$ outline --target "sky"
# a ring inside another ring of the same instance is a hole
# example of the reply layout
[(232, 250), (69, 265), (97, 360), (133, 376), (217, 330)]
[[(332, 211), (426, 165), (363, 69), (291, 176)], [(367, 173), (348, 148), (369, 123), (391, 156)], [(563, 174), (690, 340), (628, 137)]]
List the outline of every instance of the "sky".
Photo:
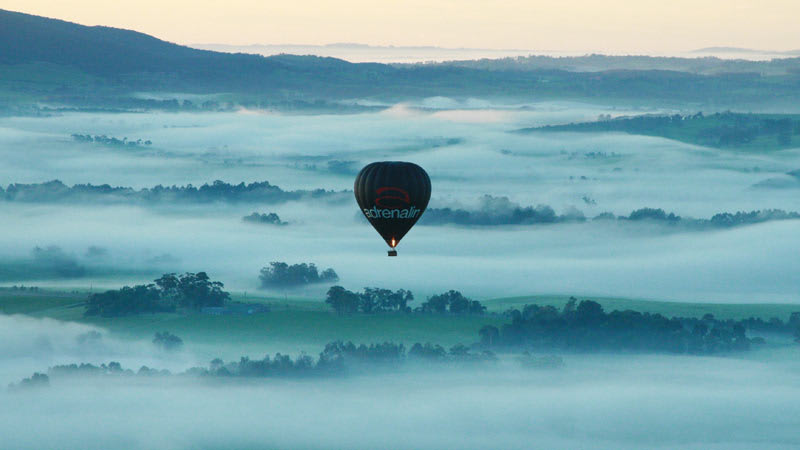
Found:
[(660, 0), (506, 0), (490, 1), (468, 0), (342, 0), (334, 2), (325, 0), (264, 1), (260, 0), (198, 1), (129, 0), (109, 2), (105, 0), (73, 0), (69, 2), (46, 0), (2, 0), (0, 8), (62, 19), (88, 25), (104, 25), (137, 30), (175, 43), (272, 44), (320, 44), (351, 42), (375, 45), (460, 47), (506, 49), (526, 49), (544, 52), (586, 52), (659, 54), (684, 51), (711, 46), (730, 46), (782, 51), (800, 49), (800, 33), (797, 28), (800, 5), (796, 0), (676, 0), (667, 2)]

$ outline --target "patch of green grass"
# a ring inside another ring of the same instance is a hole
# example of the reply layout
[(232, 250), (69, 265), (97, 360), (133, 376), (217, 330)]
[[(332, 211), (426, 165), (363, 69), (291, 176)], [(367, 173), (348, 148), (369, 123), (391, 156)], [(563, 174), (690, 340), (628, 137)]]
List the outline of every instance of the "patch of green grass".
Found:
[(231, 349), (228, 354), (257, 354), (268, 349), (275, 351), (318, 351), (329, 341), (341, 340), (367, 344), (388, 341), (410, 344), (417, 342), (431, 342), (446, 346), (462, 343), (467, 344), (478, 341), (478, 329), (488, 324), (499, 326), (507, 320), (499, 316), (448, 316), (390, 313), (370, 315), (359, 314), (342, 316), (334, 313), (321, 301), (299, 298), (256, 297), (233, 294), (232, 300), (270, 304), (270, 313), (246, 315), (227, 315), (217, 316), (198, 313), (162, 313), (110, 318), (102, 317), (84, 317), (82, 304), (87, 293), (42, 292), (37, 294), (20, 294), (9, 291), (0, 291), (0, 311), (96, 325), (108, 329), (118, 338), (150, 340), (156, 332), (168, 331), (181, 337), (190, 346), (207, 350), (210, 356), (217, 356), (222, 347)]
[[(0, 289), (0, 312), (45, 317), (94, 325), (108, 329), (117, 339), (150, 340), (156, 332), (168, 331), (181, 337), (194, 354), (209, 358), (220, 357), (228, 359), (246, 355), (261, 357), (268, 352), (288, 352), (294, 354), (303, 351), (314, 354), (330, 341), (341, 340), (367, 344), (387, 341), (400, 342), (410, 345), (416, 342), (432, 342), (448, 347), (458, 343), (469, 344), (479, 340), (478, 330), (485, 325), (501, 326), (509, 320), (500, 314), (490, 314), (483, 316), (449, 316), (412, 314), (336, 315), (322, 301), (304, 298), (232, 295), (232, 300), (270, 304), (271, 312), (261, 314), (216, 316), (198, 313), (163, 313), (113, 318), (84, 317), (82, 303), (86, 299), (87, 292), (62, 292), (45, 290), (34, 294)], [(800, 305), (776, 304), (723, 304), (674, 302), (604, 297), (588, 297), (599, 302), (607, 311), (629, 309), (672, 316), (700, 317), (709, 312), (719, 319), (738, 319), (754, 316), (766, 319), (777, 317), (785, 321), (793, 311), (800, 311)], [(527, 304), (552, 305), (561, 309), (570, 296), (539, 295), (491, 299), (483, 301), (490, 313), (499, 313), (511, 308), (520, 308)]]
[(44, 291), (32, 292), (8, 290), (0, 290), (0, 313), (9, 314), (22, 314), (35, 315), (48, 310), (63, 310), (68, 309), (75, 310), (82, 315), (83, 308), (79, 306), (85, 301), (87, 295), (45, 290)]

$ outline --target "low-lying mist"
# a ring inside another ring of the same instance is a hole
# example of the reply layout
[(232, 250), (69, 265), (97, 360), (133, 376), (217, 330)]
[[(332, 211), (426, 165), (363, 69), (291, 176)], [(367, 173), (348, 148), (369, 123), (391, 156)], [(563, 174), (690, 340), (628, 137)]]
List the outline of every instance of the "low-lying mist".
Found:
[[(786, 449), (800, 445), (796, 430), (800, 423), (800, 346), (766, 346), (761, 349), (718, 357), (627, 354), (562, 353), (563, 365), (525, 366), (513, 355), (500, 355), (496, 361), (452, 365), (421, 362), (378, 370), (368, 366), (336, 376), (296, 378), (201, 377), (186, 369), (197, 366), (208, 367), (215, 355), (235, 363), (240, 355), (258, 359), (277, 350), (272, 342), (249, 342), (246, 349), (260, 353), (241, 354), (244, 347), (221, 339), (196, 353), (193, 344), (174, 351), (165, 351), (147, 340), (117, 337), (100, 327), (20, 316), (0, 316), (0, 387), (56, 366), (70, 363), (110, 364), (112, 360), (127, 368), (167, 369), (173, 374), (51, 375), (48, 385), (0, 390), (0, 404), (13, 406), (0, 409), (0, 430), (4, 447), (26, 449), (51, 448), (122, 449), (168, 448), (381, 448), (398, 441), (406, 448), (643, 448), (647, 447), (736, 448)], [(307, 349), (312, 358), (322, 349)]]
[[(207, 380), (188, 377), (132, 377), (59, 379), (46, 388), (0, 393), (1, 401), (18, 405), (0, 411), (0, 428), (5, 444), (13, 448), (77, 447), (96, 448), (379, 448), (401, 442), (404, 448), (642, 448), (646, 447), (737, 448), (788, 448), (800, 445), (796, 431), (800, 415), (798, 365), (760, 360), (654, 356), (583, 356), (567, 358), (563, 369), (527, 370), (502, 362), (496, 367), (476, 369), (408, 369), (396, 373), (321, 380)], [(42, 417), (48, 417), (47, 426), (41, 426)]]
[[(336, 270), (342, 285), (353, 290), (369, 286), (411, 289), (420, 296), (454, 288), (479, 298), (538, 293), (584, 294), (712, 301), (786, 302), (799, 300), (796, 220), (749, 221), (746, 226), (706, 227), (715, 214), (775, 210), (800, 211), (800, 197), (793, 187), (775, 188), (761, 182), (782, 177), (800, 167), (800, 151), (793, 149), (765, 153), (728, 151), (699, 147), (659, 138), (614, 134), (514, 134), (522, 127), (592, 120), (602, 113), (616, 116), (637, 110), (562, 102), (508, 105), (481, 99), (436, 98), (391, 106), (378, 113), (299, 115), (244, 110), (237, 113), (66, 113), (51, 117), (7, 117), (0, 119), (0, 153), (6, 162), (0, 170), (0, 184), (41, 183), (57, 179), (67, 186), (87, 184), (129, 187), (133, 190), (72, 194), (59, 199), (37, 188), (34, 195), (0, 202), (5, 219), (0, 242), (0, 260), (10, 264), (30, 258), (32, 248), (56, 246), (88, 268), (87, 247), (103, 248), (105, 272), (89, 270), (79, 278), (56, 277), (46, 271), (30, 271), (25, 281), (42, 285), (145, 283), (147, 274), (169, 271), (206, 271), (232, 290), (257, 290), (259, 270), (273, 261), (310, 262)], [(424, 167), (434, 181), (430, 211), (399, 245), (400, 258), (386, 259), (383, 240), (359, 217), (350, 193), (355, 172), (367, 162), (386, 159), (414, 161)], [(171, 191), (154, 202), (149, 194), (154, 186), (201, 186), (218, 179), (237, 187), (239, 183), (269, 183), (277, 197), (248, 195), (233, 201), (226, 196), (188, 196)], [(571, 222), (581, 214), (590, 219), (605, 213), (626, 217), (647, 207), (693, 221), (689, 226), (652, 225), (628, 220)], [(564, 223), (527, 225), (507, 218), (509, 208), (485, 207), (486, 195), (536, 215), (538, 205), (546, 205)], [(254, 214), (276, 213), (287, 226), (275, 227), (241, 219)], [(477, 213), (464, 221), (441, 219), (446, 208)], [(497, 213), (502, 227), (484, 227), (481, 213)], [(317, 298), (325, 287), (293, 292)], [(323, 199), (308, 193), (318, 189), (336, 192)]]
[(20, 315), (0, 315), (0, 384), (3, 388), (50, 366), (72, 363), (77, 361), (98, 364), (112, 360), (128, 365), (147, 365), (170, 370), (177, 370), (201, 362), (189, 352), (169, 353), (162, 352), (152, 342), (132, 340), (124, 340), (111, 335), (108, 331), (100, 327), (45, 318), (36, 318)]

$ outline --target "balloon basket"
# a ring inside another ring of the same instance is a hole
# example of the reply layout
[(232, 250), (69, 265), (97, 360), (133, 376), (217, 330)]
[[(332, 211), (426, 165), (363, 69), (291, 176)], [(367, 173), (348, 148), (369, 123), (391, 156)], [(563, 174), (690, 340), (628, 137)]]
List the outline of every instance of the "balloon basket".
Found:
[(392, 249), (388, 251), (388, 256), (392, 257), (397, 256), (397, 251), (394, 249)]

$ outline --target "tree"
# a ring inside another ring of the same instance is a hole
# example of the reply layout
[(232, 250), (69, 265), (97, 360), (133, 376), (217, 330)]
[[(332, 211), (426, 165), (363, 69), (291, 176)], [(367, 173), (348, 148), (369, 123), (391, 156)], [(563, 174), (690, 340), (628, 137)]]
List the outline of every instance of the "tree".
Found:
[(335, 271), (331, 268), (330, 268), (323, 270), (320, 274), (319, 278), (321, 282), (335, 282), (339, 280), (339, 278)]
[(270, 266), (262, 268), (260, 272), (259, 278), (261, 282), (262, 288), (277, 287), (289, 287), (326, 282), (337, 282), (339, 278), (335, 271), (331, 268), (326, 269), (320, 274), (315, 264), (309, 264), (303, 263), (290, 265), (284, 262), (275, 261), (270, 263)]
[(223, 291), (224, 283), (217, 281), (212, 282), (204, 271), (196, 273), (186, 273), (180, 276), (178, 280), (177, 288), (180, 294), (179, 301), (181, 306), (197, 309), (205, 307), (222, 307), (230, 297), (228, 292)]
[[(157, 332), (154, 337), (152, 341), (155, 345), (167, 351), (172, 351), (180, 349), (183, 345), (182, 339), (177, 336), (165, 331), (163, 332)], [(120, 365), (117, 363), (110, 363), (115, 364)]]
[(126, 286), (118, 290), (111, 290), (90, 295), (87, 301), (85, 315), (89, 316), (98, 315), (105, 317), (121, 316), (133, 314), (163, 312), (174, 311), (174, 306), (161, 301), (160, 291), (152, 285), (139, 285), (132, 287)]
[(486, 308), (480, 302), (471, 300), (465, 297), (459, 291), (451, 290), (448, 292), (431, 297), (417, 309), (422, 312), (443, 314), (448, 311), (453, 314), (483, 314)]
[[(746, 334), (748, 325), (767, 326), (763, 320), (752, 318), (738, 321), (728, 320), (718, 320), (709, 314), (700, 319), (696, 318), (676, 317), (668, 318), (660, 314), (643, 313), (632, 310), (605, 312), (600, 304), (594, 301), (584, 300), (576, 306), (572, 300), (561, 312), (553, 306), (525, 305), (522, 310), (514, 309), (506, 314), (511, 317), (511, 322), (502, 326), (497, 336), (492, 328), (484, 327), (479, 332), (483, 345), (497, 345), (548, 348), (558, 348), (583, 351), (648, 351), (674, 353), (706, 354), (735, 351), (746, 351), (754, 341), (748, 338)], [(775, 323), (769, 322), (768, 329), (786, 332), (788, 328), (777, 318)]]
[(422, 312), (443, 314), (447, 311), (448, 303), (449, 298), (445, 295), (436, 295), (431, 297), (419, 307)]
[(468, 313), (474, 315), (483, 315), (487, 308), (478, 301), (472, 300), (469, 304)]
[(155, 284), (141, 285), (130, 287), (126, 286), (118, 290), (110, 290), (103, 293), (91, 294), (87, 302), (85, 316), (98, 315), (108, 317), (143, 313), (168, 312), (176, 311), (177, 306), (198, 309), (209, 306), (221, 307), (230, 298), (229, 293), (223, 290), (223, 283), (216, 281), (211, 281), (205, 271), (196, 273), (188, 273), (178, 276), (173, 273), (165, 274), (155, 280)]
[(283, 226), (289, 224), (281, 220), (279, 216), (275, 213), (267, 213), (260, 214), (254, 211), (251, 215), (243, 217), (244, 222), (261, 224), (265, 224)]
[(601, 321), (605, 315), (602, 307), (599, 303), (589, 300), (585, 300), (580, 302), (576, 310), (576, 320), (580, 323), (589, 325), (590, 324), (595, 324)]
[(497, 327), (490, 325), (486, 325), (479, 330), (479, 334), (481, 339), (481, 343), (485, 345), (491, 346), (495, 345), (498, 341), (499, 335), (499, 330)]
[(575, 313), (576, 306), (577, 302), (577, 300), (575, 297), (571, 296), (568, 301), (565, 305), (562, 310), (562, 315), (566, 316), (570, 316)]
[(331, 306), (338, 314), (351, 314), (357, 312), (359, 307), (360, 299), (358, 295), (340, 286), (333, 286), (328, 290), (325, 302)]
[(463, 314), (469, 312), (470, 306), (470, 300), (464, 297), (460, 292), (456, 291), (448, 291), (449, 297), (449, 311), (454, 314)]
[(378, 288), (364, 288), (364, 292), (359, 294), (361, 301), (361, 311), (367, 313), (379, 311), (382, 312), (394, 311), (405, 312), (409, 310), (407, 304), (413, 300), (413, 294), (409, 291), (401, 289), (394, 292), (388, 289)]
[(378, 308), (379, 304), (379, 300), (375, 296), (368, 293), (363, 293), (358, 295), (359, 301), (359, 307), (362, 312), (368, 314), (375, 312)]
[(415, 343), (408, 352), (409, 356), (421, 359), (432, 360), (441, 360), (445, 358), (447, 354), (446, 350), (438, 344), (436, 345), (429, 343), (422, 345), (419, 343)]

